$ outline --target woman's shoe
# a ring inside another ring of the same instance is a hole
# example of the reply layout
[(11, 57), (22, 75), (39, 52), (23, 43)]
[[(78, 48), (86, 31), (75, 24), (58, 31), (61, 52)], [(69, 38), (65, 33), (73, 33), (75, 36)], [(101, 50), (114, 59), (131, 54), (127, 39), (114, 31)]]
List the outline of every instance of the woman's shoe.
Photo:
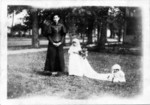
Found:
[(51, 76), (59, 76), (58, 72), (52, 72)]

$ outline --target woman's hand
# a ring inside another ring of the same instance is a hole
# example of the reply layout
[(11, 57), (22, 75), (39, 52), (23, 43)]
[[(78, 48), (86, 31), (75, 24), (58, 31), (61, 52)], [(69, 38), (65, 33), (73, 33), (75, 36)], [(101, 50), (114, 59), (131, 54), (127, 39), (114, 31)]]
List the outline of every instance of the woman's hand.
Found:
[(80, 54), (77, 52), (72, 52), (75, 54)]
[(57, 43), (53, 43), (53, 45), (57, 47), (61, 45), (61, 42)]
[(50, 26), (50, 22), (46, 20), (45, 19), (43, 23), (48, 26), (49, 24)]

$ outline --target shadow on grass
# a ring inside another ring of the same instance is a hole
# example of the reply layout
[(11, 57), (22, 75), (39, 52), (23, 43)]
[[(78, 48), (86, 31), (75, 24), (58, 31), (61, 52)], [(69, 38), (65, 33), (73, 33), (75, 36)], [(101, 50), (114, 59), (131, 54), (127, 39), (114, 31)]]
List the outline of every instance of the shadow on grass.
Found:
[[(47, 71), (36, 71), (34, 70), (33, 72), (38, 75), (45, 76), (53, 76), (51, 72)], [(58, 77), (59, 76), (68, 76), (68, 72), (60, 72), (56, 75), (54, 75)]]
[(38, 71), (34, 71), (35, 74), (43, 76), (51, 76), (51, 73), (50, 72)]

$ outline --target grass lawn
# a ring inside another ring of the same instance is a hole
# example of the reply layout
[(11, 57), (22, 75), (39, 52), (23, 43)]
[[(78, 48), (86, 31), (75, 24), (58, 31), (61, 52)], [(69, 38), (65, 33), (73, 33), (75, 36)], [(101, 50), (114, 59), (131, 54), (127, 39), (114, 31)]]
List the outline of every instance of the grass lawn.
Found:
[[(44, 66), (46, 56), (46, 52), (40, 52), (36, 53), (32, 53), (13, 55), (8, 55), (8, 98), (14, 98), (27, 96), (40, 95), (53, 96), (57, 96), (69, 99), (86, 99), (94, 95), (100, 97), (104, 95), (114, 95), (118, 97), (124, 97), (129, 98), (134, 97), (142, 92), (142, 74), (141, 61), (142, 57), (141, 56), (129, 55), (122, 55), (93, 52), (89, 52), (89, 54), (88, 59), (90, 63), (95, 70), (100, 73), (105, 73), (110, 72), (110, 70), (111, 66), (115, 63), (119, 63), (122, 67), (124, 72), (125, 72), (127, 81), (126, 83), (112, 83), (107, 81), (103, 81), (91, 79), (84, 77), (71, 76), (63, 75), (56, 77), (49, 76), (42, 73)], [(68, 62), (68, 57), (67, 50), (65, 50), (66, 71), (67, 70)]]

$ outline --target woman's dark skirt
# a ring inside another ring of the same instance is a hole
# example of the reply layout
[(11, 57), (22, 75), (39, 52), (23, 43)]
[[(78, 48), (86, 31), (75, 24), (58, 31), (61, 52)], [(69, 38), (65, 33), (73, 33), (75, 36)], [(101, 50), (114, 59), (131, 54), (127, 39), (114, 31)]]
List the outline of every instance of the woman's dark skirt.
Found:
[(55, 46), (49, 43), (47, 53), (45, 65), (44, 71), (55, 72), (64, 72), (65, 70), (63, 69), (65, 69), (64, 54), (63, 49), (63, 45), (58, 46), (60, 47), (55, 47)]

